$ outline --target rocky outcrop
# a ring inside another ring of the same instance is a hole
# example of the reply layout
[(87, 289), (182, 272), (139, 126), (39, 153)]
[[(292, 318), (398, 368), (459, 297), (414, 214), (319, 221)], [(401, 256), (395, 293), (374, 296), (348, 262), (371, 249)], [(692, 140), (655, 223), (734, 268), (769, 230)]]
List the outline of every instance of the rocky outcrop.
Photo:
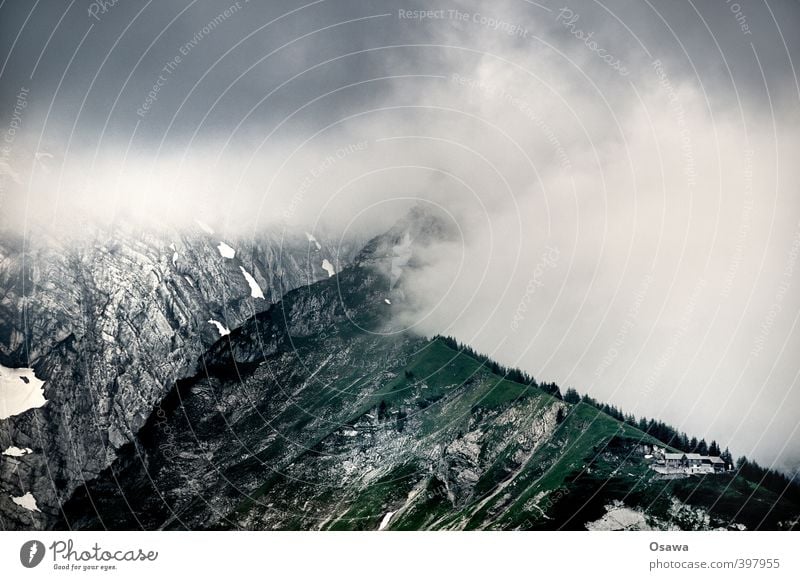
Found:
[[(315, 530), (472, 529), (782, 529), (797, 521), (797, 500), (781, 497), (733, 473), (692, 480), (661, 481), (645, 462), (643, 448), (658, 443), (651, 436), (583, 402), (568, 404), (519, 371), (506, 373), (500, 365), (458, 345), (453, 339), (421, 337), (399, 327), (395, 312), (404, 308), (404, 275), (419, 264), (420, 248), (450, 234), (436, 219), (419, 214), (371, 241), (332, 277), (323, 269), (304, 279), (302, 243), (295, 252), (276, 253), (267, 240), (248, 244), (233, 241), (220, 253), (218, 241), (198, 232), (175, 240), (155, 238), (117, 240), (112, 260), (106, 241), (43, 258), (65, 282), (45, 288), (31, 268), (34, 259), (4, 260), (1, 275), (13, 290), (0, 311), (6, 341), (0, 354), (4, 381), (44, 380), (45, 404), (0, 422), (0, 443), (9, 449), (0, 458), (3, 492), (0, 502), (5, 527), (73, 529), (311, 529)], [(243, 269), (251, 274), (268, 300), (257, 299)], [(271, 306), (279, 292), (296, 285)], [(7, 305), (25, 304), (22, 314)]]
[[(90, 228), (72, 239), (4, 237), (0, 242), (0, 286), (4, 291), (0, 303), (0, 364), (8, 368), (31, 367), (44, 383), (45, 406), (0, 420), (0, 450), (14, 446), (33, 450), (22, 457), (0, 456), (0, 521), (5, 529), (44, 528), (60, 517), (60, 504), (70, 496), (76, 486), (96, 476), (115, 460), (120, 448), (130, 442), (177, 380), (197, 374), (199, 355), (220, 339), (220, 330), (234, 328), (253, 315), (266, 310), (288, 290), (328, 277), (321, 266), (323, 259), (339, 264), (352, 257), (312, 243), (302, 234), (266, 233), (256, 239), (228, 239), (200, 228), (170, 235), (118, 224), (113, 228)], [(38, 511), (27, 510), (11, 500), (30, 492), (37, 501)], [(236, 254), (219, 249), (222, 243)]]
[[(405, 525), (459, 529), (465, 527), (474, 513), (486, 511), (487, 524), (503, 511), (503, 503), (487, 504), (500, 497), (551, 435), (566, 404), (533, 387), (506, 382), (470, 357), (452, 352), (438, 340), (431, 341), (407, 332), (393, 332), (393, 316), (384, 299), (396, 245), (409, 236), (399, 228), (371, 242), (355, 260), (335, 277), (287, 293), (282, 301), (244, 322), (203, 356), (204, 370), (176, 387), (166, 404), (149, 419), (139, 436), (100, 477), (78, 491), (64, 507), (63, 527), (114, 528), (377, 529), (386, 513), (393, 512), (385, 526)], [(428, 368), (428, 360), (457, 359), (451, 366)], [(435, 502), (442, 516), (426, 507)]]

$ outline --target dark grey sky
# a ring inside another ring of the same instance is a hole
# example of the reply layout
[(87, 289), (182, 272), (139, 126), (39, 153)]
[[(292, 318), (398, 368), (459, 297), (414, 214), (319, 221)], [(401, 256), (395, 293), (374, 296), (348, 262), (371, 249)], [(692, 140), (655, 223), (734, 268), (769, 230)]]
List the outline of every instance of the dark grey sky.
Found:
[[(369, 1), (275, 2), (152, 2), (120, 0), (103, 13), (96, 3), (80, 0), (73, 2), (3, 2), (0, 23), (2, 70), (2, 117), (8, 116), (19, 87), (31, 88), (29, 104), (38, 121), (49, 113), (46, 136), (71, 130), (77, 119), (75, 142), (94, 144), (105, 129), (104, 138), (126, 143), (136, 122), (142, 121), (136, 137), (143, 144), (165, 138), (179, 140), (194, 132), (207, 114), (202, 134), (224, 133), (281, 82), (334, 56), (392, 45), (451, 43), (481, 51), (495, 44), (501, 51), (538, 42), (511, 35), (498, 43), (497, 33), (470, 19), (463, 23), (447, 18), (421, 22), (398, 18), (398, 11), (424, 8), (455, 9), (515, 23), (581, 60), (586, 60), (554, 17), (566, 5), (578, 16), (577, 27), (594, 32), (608, 52), (622, 57), (635, 70), (656, 58), (668, 63), (673, 77), (704, 87), (712, 106), (729, 106), (736, 96), (763, 105), (767, 87), (783, 99), (782, 85), (795, 83), (789, 56), (797, 58), (800, 43), (792, 32), (800, 20), (796, 2), (659, 2), (652, 5), (642, 2), (542, 2), (551, 12), (523, 0), (498, 3), (489, 9), (466, 2), (430, 3)], [(305, 100), (348, 83), (393, 73), (435, 74), (452, 65), (455, 50), (443, 48), (397, 48), (350, 56), (307, 73), (270, 97), (256, 112), (253, 121), (266, 128)], [(205, 35), (167, 78), (145, 120), (135, 114), (166, 64), (209, 23), (233, 6), (233, 13)], [(368, 91), (354, 91), (326, 99), (323, 106), (302, 118), (325, 121), (364, 103), (381, 98), (387, 84), (373, 83)], [(589, 65), (582, 70), (609, 91), (631, 99), (630, 91), (602, 68)], [(739, 5), (750, 35), (743, 33), (730, 5)], [(782, 40), (775, 22), (784, 23)], [(760, 69), (753, 48), (761, 61)]]
[[(64, 224), (63, 215), (132, 213), (162, 225), (188, 224), (198, 217), (239, 236), (270, 222), (378, 232), (416, 198), (445, 206), (466, 233), (464, 246), (431, 248), (432, 269), (407, 283), (417, 288), (406, 317), (427, 332), (450, 332), (507, 362), (641, 414), (660, 417), (691, 433), (728, 441), (736, 452), (791, 469), (800, 464), (798, 297), (800, 87), (798, 83), (800, 4), (788, 1), (622, 2), (387, 2), (377, 1), (263, 2), (108, 2), (105, 12), (95, 2), (9, 1), (0, 4), (1, 225)], [(413, 10), (438, 10), (430, 19), (416, 19)]]

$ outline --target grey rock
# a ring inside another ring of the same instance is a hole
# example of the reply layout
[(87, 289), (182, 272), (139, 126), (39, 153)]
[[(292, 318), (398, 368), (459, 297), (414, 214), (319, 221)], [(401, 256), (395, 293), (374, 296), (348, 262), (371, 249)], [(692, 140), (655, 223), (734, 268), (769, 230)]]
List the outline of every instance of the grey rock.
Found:
[[(69, 239), (0, 236), (0, 364), (9, 367), (34, 367), (37, 376), (45, 380), (46, 405), (0, 421), (0, 451), (11, 445), (30, 447), (35, 452), (22, 458), (0, 457), (0, 524), (4, 529), (45, 528), (60, 516), (60, 504), (71, 495), (76, 486), (96, 476), (115, 460), (119, 448), (130, 442), (177, 380), (198, 373), (198, 356), (221, 338), (211, 318), (232, 329), (278, 300), (289, 290), (328, 277), (321, 267), (323, 258), (341, 264), (353, 257), (346, 248), (314, 247), (302, 233), (266, 232), (253, 239), (227, 239), (198, 229), (170, 234), (143, 230), (120, 222), (112, 228), (88, 227), (80, 236)], [(31, 490), (41, 512), (28, 512), (10, 499)], [(260, 286), (266, 299), (253, 298), (241, 267), (251, 274)], [(217, 246), (221, 240), (236, 248), (234, 259), (222, 258)]]

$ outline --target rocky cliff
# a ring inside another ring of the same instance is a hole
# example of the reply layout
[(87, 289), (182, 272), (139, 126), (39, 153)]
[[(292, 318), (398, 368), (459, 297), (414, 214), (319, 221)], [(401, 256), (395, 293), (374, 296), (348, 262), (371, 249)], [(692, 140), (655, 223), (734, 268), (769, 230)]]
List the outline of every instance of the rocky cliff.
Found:
[[(27, 380), (35, 406), (1, 421), (2, 516), (6, 528), (105, 529), (399, 530), (404, 529), (788, 529), (796, 526), (800, 507), (792, 496), (776, 494), (734, 472), (665, 481), (649, 466), (644, 448), (663, 442), (582, 402), (570, 405), (517, 371), (513, 382), (500, 365), (440, 337), (429, 339), (404, 329), (404, 276), (423, 262), (428, 245), (453, 235), (440, 220), (416, 211), (355, 255), (324, 257), (340, 271), (329, 277), (315, 243), (304, 238), (288, 246), (265, 239), (251, 244), (221, 241), (202, 231), (171, 239), (122, 235), (69, 250), (6, 250), (1, 276), (9, 291), (2, 309), (4, 382)], [(248, 272), (267, 299), (258, 299)], [(45, 403), (35, 397), (42, 379)]]
[[(47, 527), (60, 516), (60, 506), (78, 485), (95, 477), (116, 459), (119, 449), (133, 440), (156, 406), (171, 390), (176, 380), (198, 373), (198, 356), (231, 329), (278, 301), (286, 291), (329, 277), (322, 263), (339, 264), (350, 258), (347, 248), (335, 250), (310, 236), (274, 231), (253, 239), (227, 239), (204, 224), (174, 235), (138, 229), (132, 225), (118, 224), (111, 228), (89, 228), (71, 239), (39, 238), (4, 235), (0, 241), (0, 364), (16, 379), (20, 369), (30, 369), (43, 384), (44, 405), (8, 416), (0, 415), (0, 451), (16, 448), (26, 452), (0, 454), (0, 525), (7, 529)], [(25, 506), (14, 500), (29, 494), (36, 501)], [(4, 384), (9, 390), (23, 388), (24, 384), (8, 380)]]
[(136, 438), (124, 446), (107, 468), (71, 496), (56, 527), (79, 529), (305, 529), (311, 530), (448, 529), (780, 529), (791, 525), (800, 510), (797, 505), (734, 474), (664, 482), (648, 466), (642, 449), (659, 441), (583, 403), (571, 405), (533, 385), (509, 381), (493, 362), (453, 348), (447, 340), (420, 337), (399, 327), (395, 310), (403, 308), (402, 284), (391, 284), (401, 255), (404, 266), (411, 269), (429, 241), (449, 234), (438, 223), (417, 215), (372, 241), (337, 275), (288, 292), (280, 302), (252, 317), (202, 354), (196, 375), (179, 382), (153, 412)]

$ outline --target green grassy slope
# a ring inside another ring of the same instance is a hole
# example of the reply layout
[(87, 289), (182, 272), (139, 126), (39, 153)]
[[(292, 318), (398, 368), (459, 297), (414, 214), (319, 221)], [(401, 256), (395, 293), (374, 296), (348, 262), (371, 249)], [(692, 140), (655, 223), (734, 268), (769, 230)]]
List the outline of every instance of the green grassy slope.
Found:
[[(665, 445), (649, 435), (586, 404), (568, 406), (562, 421), (546, 443), (521, 465), (514, 465), (514, 444), (510, 445), (495, 457), (476, 483), (473, 496), (465, 505), (455, 506), (435, 478), (428, 481), (415, 504), (392, 522), (391, 529), (418, 529), (422, 527), (472, 529), (584, 529), (584, 523), (602, 517), (608, 504), (616, 500), (642, 511), (654, 526), (675, 526), (683, 528), (718, 527), (741, 524), (750, 529), (778, 527), (785, 514), (798, 513), (799, 507), (756, 484), (733, 474), (698, 476), (676, 480), (660, 480), (644, 458), (642, 445)], [(407, 367), (411, 377), (403, 373), (378, 395), (394, 402), (411, 393), (417, 377), (426, 377), (431, 389), (428, 396), (436, 400), (482, 374), (488, 378), (449, 411), (429, 418), (432, 424), (451, 423), (483, 406), (494, 408), (517, 404), (524, 398), (535, 398), (543, 405), (552, 404), (554, 399), (538, 389), (508, 381), (491, 373), (472, 358), (459, 353), (436, 340)], [(504, 485), (501, 493), (495, 493), (499, 485)], [(691, 511), (699, 509), (702, 517)]]

